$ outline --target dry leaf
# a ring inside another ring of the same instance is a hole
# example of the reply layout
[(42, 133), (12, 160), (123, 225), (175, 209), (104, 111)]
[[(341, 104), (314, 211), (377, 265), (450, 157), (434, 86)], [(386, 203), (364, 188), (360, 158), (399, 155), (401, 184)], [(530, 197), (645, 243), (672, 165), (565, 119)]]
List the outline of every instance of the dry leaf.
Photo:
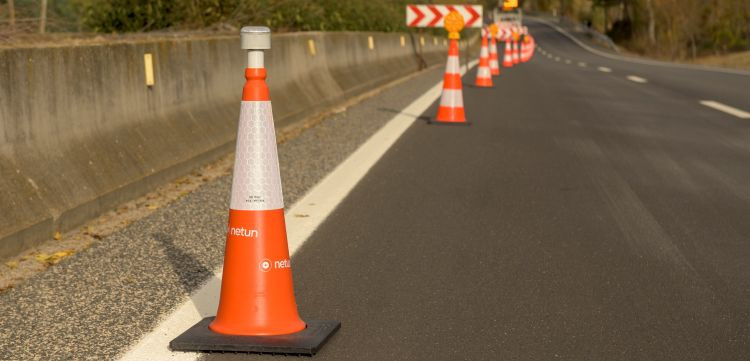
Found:
[(61, 261), (62, 259), (71, 255), (74, 253), (74, 250), (67, 250), (56, 252), (49, 258), (48, 262), (55, 264)]
[(35, 256), (35, 259), (40, 262), (49, 265), (53, 265), (58, 263), (64, 258), (73, 254), (75, 250), (66, 250), (57, 252), (51, 255), (44, 253), (40, 253)]
[(54, 233), (53, 237), (54, 239), (59, 241), (62, 237), (61, 233), (58, 231)]
[(18, 265), (18, 262), (16, 261), (10, 261), (5, 263), (6, 266), (11, 269), (15, 269)]
[(49, 255), (45, 253), (40, 253), (36, 255), (35, 254), (35, 259), (40, 262), (42, 263), (46, 263), (50, 256), (51, 255)]
[(154, 210), (158, 208), (157, 206), (152, 204), (148, 204), (147, 206), (146, 204), (146, 208), (150, 210)]

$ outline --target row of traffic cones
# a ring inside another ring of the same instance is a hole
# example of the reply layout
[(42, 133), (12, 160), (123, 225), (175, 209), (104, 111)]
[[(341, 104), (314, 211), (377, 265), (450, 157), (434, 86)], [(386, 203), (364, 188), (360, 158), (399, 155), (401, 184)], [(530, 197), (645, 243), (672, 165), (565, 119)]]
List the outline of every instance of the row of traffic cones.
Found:
[[(266, 27), (244, 27), (241, 31), (241, 45), (247, 52), (248, 65), (245, 71), (246, 82), (243, 89), (229, 212), (229, 219), (219, 304), (216, 317), (205, 318), (172, 341), (171, 350), (190, 351), (252, 352), (313, 355), (341, 325), (336, 321), (305, 321), (299, 316), (295, 300), (285, 223), (284, 209), (272, 111), (264, 64), (264, 50), (270, 49), (270, 30)], [(459, 32), (465, 25), (462, 16), (454, 11), (445, 17), (445, 27), (449, 31), (450, 45), (440, 105), (437, 118), (440, 123), (466, 124), (463, 103), (458, 44)], [(490, 27), (483, 35), (477, 86), (492, 86), (492, 75), (499, 75), (495, 36), (497, 29)], [(518, 53), (509, 58), (507, 42), (503, 64), (518, 59)]]
[[(437, 124), (461, 124), (468, 125), (469, 123), (466, 119), (463, 104), (461, 79), (459, 71), (457, 33), (463, 26), (462, 18), (459, 13), (451, 12), (446, 18), (446, 28), (449, 32), (451, 42), (443, 85), (443, 90), (436, 120)], [(501, 72), (498, 60), (497, 43), (498, 25), (492, 24), (486, 28), (482, 29), (480, 54), (478, 68), (474, 86), (482, 88), (493, 87), (493, 76), (499, 76)], [(507, 68), (529, 60), (533, 54), (533, 40), (527, 34), (523, 38), (527, 44), (521, 45), (522, 35), (518, 32), (514, 31), (511, 37), (505, 39), (505, 48), (502, 65)], [(449, 25), (448, 17), (453, 18)], [(453, 26), (460, 22), (461, 27)]]

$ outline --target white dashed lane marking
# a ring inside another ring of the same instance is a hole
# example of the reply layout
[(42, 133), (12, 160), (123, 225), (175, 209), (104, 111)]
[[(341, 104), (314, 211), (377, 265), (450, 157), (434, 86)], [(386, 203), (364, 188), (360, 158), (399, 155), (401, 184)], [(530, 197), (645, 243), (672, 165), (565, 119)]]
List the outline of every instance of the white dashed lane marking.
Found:
[(743, 119), (750, 119), (750, 113), (715, 101), (709, 100), (701, 100), (700, 104), (714, 109), (737, 117)]
[(599, 71), (607, 73), (611, 73), (613, 69), (606, 67), (601, 66), (597, 68)]
[(629, 80), (638, 83), (646, 83), (649, 82), (645, 79), (644, 78), (632, 75), (627, 76), (628, 81)]

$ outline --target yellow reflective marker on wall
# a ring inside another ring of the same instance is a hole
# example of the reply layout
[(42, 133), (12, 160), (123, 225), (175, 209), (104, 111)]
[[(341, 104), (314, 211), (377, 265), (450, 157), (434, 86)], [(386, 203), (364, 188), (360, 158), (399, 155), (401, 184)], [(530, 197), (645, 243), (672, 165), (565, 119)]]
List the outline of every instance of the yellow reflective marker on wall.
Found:
[(375, 45), (374, 44), (374, 40), (372, 36), (368, 36), (368, 47), (370, 50), (374, 50)]
[(425, 40), (423, 36), (420, 36), (420, 44), (421, 46), (425, 46)]
[(316, 48), (315, 43), (313, 39), (309, 39), (308, 42), (308, 48), (310, 55), (315, 56), (316, 54)]
[(400, 36), (400, 43), (401, 47), (405, 47), (406, 43), (405, 40), (405, 36), (401, 35), (403, 36)]
[(152, 87), (155, 83), (154, 77), (152, 53), (144, 53), (144, 62), (145, 80), (146, 86)]

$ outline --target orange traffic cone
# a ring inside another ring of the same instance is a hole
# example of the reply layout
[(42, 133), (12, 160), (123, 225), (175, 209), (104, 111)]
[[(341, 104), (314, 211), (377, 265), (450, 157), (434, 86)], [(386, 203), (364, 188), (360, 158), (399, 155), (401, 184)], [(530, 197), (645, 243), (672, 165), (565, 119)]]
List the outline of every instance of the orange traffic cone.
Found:
[(491, 38), (489, 46), (489, 60), (490, 70), (492, 75), (500, 75), (500, 71), (498, 59), (496, 38), (498, 31), (497, 25), (493, 23), (490, 25), (489, 30)]
[(483, 36), (482, 41), (480, 53), (479, 66), (477, 72), (475, 83), (475, 86), (480, 87), (491, 87), (493, 86), (490, 67), (489, 65), (488, 42), (488, 36)]
[(511, 42), (508, 38), (505, 41), (505, 49), (504, 53), (503, 64), (502, 62), (503, 67), (509, 68), (513, 66), (512, 53), (512, 47)]
[(435, 124), (443, 124), (466, 125), (470, 124), (466, 120), (463, 106), (462, 85), (460, 72), (459, 51), (458, 40), (460, 36), (459, 32), (463, 29), (464, 25), (463, 15), (455, 11), (451, 11), (445, 18), (444, 23), (445, 29), (449, 32), (448, 36), (450, 40), (448, 58), (445, 71), (441, 99), (436, 118)]
[(186, 351), (233, 351), (313, 354), (341, 325), (335, 321), (313, 321), (306, 323), (299, 318), (294, 295), (291, 266), (287, 242), (282, 192), (272, 111), (268, 88), (265, 81), (266, 73), (263, 50), (270, 49), (270, 30), (265, 27), (244, 27), (241, 31), (241, 47), (248, 50), (248, 66), (245, 70), (246, 81), (243, 90), (232, 186), (228, 228), (220, 300), (216, 318), (206, 318), (170, 343), (171, 349)]
[(445, 74), (444, 75), (443, 87), (440, 104), (437, 115), (436, 121), (440, 123), (444, 123), (467, 124), (463, 105), (462, 88), (459, 60), (459, 49), (457, 39), (450, 39), (449, 51)]
[(534, 48), (535, 45), (533, 39), (530, 35), (524, 35), (523, 46), (522, 44), (521, 61), (524, 62), (528, 62), (531, 58), (533, 56)]
[(512, 60), (514, 64), (519, 64), (520, 62), (520, 52), (519, 41), (520, 37), (519, 34), (514, 32), (513, 37), (513, 39)]
[(531, 59), (533, 57), (535, 50), (536, 46), (534, 38), (530, 35), (526, 35), (529, 40), (529, 44), (528, 48), (529, 48), (527, 59), (527, 61)]

